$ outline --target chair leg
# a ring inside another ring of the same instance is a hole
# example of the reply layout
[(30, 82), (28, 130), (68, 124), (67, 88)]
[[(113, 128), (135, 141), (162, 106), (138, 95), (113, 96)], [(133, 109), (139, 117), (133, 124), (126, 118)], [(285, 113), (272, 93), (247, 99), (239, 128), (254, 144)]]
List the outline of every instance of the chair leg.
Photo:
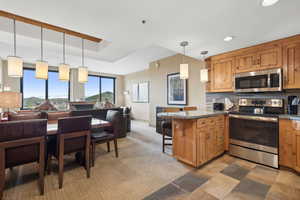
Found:
[(165, 153), (165, 130), (163, 130), (162, 133), (162, 152)]
[(47, 174), (50, 175), (52, 170), (52, 155), (48, 155), (47, 158), (47, 168), (46, 166), (47, 170)]
[(2, 148), (0, 148), (0, 200), (2, 199), (3, 195), (5, 180), (5, 150)]
[(114, 142), (115, 154), (118, 159), (118, 147), (117, 140), (115, 137)]
[(107, 145), (107, 151), (110, 152), (110, 142), (108, 140)]
[(87, 178), (90, 178), (90, 166), (91, 168), (90, 163), (90, 136), (85, 137), (87, 138), (86, 140), (85, 155), (85, 166), (87, 174)]
[(60, 138), (59, 143), (59, 157), (58, 155), (59, 159), (58, 157), (59, 163), (59, 189), (61, 189), (63, 185), (63, 178), (64, 162), (64, 139)]
[(96, 154), (96, 145), (94, 142), (92, 145), (92, 153), (93, 151), (92, 155), (93, 153), (92, 162), (92, 166), (96, 165), (95, 164)]
[(46, 143), (42, 142), (40, 144), (40, 149), (39, 154), (40, 152), (39, 159), (39, 180), (40, 192), (42, 196), (44, 193), (44, 181), (45, 165), (45, 144)]

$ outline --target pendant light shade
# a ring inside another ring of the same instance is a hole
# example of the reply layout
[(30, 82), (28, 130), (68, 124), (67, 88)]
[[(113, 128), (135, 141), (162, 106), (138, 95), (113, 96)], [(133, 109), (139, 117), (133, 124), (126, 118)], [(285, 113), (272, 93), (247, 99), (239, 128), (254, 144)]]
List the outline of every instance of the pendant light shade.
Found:
[(200, 72), (200, 81), (203, 82), (208, 82), (208, 69), (201, 69)]
[(59, 69), (59, 80), (64, 81), (69, 81), (70, 77), (70, 66), (67, 64), (60, 64)]
[(23, 76), (23, 60), (19, 57), (16, 56), (16, 22), (14, 18), (13, 23), (14, 41), (14, 56), (9, 56), (7, 57), (8, 67), (8, 76), (11, 77), (18, 77), (18, 78)]
[(70, 66), (67, 64), (65, 64), (65, 33), (63, 33), (63, 63), (59, 65), (59, 80), (64, 81), (69, 81), (70, 77)]
[(185, 48), (188, 44), (187, 40), (180, 43), (180, 44), (183, 48), (183, 55), (182, 64), (180, 64), (180, 79), (188, 79), (189, 77), (189, 66), (188, 64), (184, 62), (185, 52)]
[(46, 79), (44, 80), (48, 79), (48, 63), (44, 61), (37, 61), (36, 64), (36, 72), (35, 77), (38, 79)]
[(41, 60), (37, 61), (36, 62), (36, 72), (35, 77), (38, 79), (46, 79), (44, 80), (48, 79), (48, 63), (45, 61), (43, 61), (43, 27), (41, 27)]
[(8, 76), (11, 77), (22, 77), (23, 75), (23, 60), (21, 58), (14, 56), (9, 56), (7, 57), (8, 67)]
[(84, 83), (88, 82), (88, 68), (84, 66), (84, 40), (82, 37), (82, 66), (79, 66), (78, 69), (78, 82), (80, 83)]
[(78, 82), (83, 83), (89, 82), (88, 81), (88, 68), (83, 66), (79, 66), (81, 67), (78, 67)]
[(187, 64), (180, 64), (180, 79), (188, 79), (189, 77), (189, 65)]

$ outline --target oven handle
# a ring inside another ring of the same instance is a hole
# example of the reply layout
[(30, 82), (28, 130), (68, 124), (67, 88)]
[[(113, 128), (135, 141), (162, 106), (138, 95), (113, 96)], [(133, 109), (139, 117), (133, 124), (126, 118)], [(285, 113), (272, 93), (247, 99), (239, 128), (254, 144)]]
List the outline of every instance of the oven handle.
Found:
[(278, 118), (272, 117), (266, 117), (246, 115), (241, 115), (229, 114), (229, 117), (233, 118), (242, 119), (253, 120), (258, 121), (273, 122), (278, 122)]

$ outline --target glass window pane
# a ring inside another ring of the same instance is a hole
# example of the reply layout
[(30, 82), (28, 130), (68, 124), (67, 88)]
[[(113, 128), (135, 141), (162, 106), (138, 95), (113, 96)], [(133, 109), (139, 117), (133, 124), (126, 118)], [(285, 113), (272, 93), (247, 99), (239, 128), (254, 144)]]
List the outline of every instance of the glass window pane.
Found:
[(99, 77), (94, 76), (90, 76), (88, 77), (88, 81), (85, 85), (85, 97), (86, 101), (91, 102), (96, 102), (99, 97), (100, 86), (99, 83)]
[(107, 101), (114, 104), (114, 79), (112, 78), (103, 78), (102, 76), (101, 81), (101, 102), (105, 102)]
[(49, 71), (48, 76), (48, 98), (53, 105), (59, 110), (66, 110), (68, 107), (68, 96), (69, 88), (68, 90), (69, 84), (69, 82), (67, 81), (60, 81), (58, 72), (53, 72)]
[(30, 70), (24, 69), (23, 80), (23, 108), (26, 109), (33, 109), (39, 105), (44, 102), (45, 98), (45, 80), (37, 79), (35, 77), (35, 72), (34, 70)]

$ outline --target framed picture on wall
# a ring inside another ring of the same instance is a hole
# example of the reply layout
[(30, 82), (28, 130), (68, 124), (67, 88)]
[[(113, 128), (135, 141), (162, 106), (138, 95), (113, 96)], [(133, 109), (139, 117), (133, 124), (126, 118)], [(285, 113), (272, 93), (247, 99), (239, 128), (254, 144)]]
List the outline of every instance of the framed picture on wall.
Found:
[(132, 101), (136, 103), (148, 103), (149, 101), (149, 83), (147, 82), (141, 82), (143, 83), (133, 84), (132, 93)]
[(187, 80), (180, 79), (180, 74), (178, 73), (174, 73), (172, 74), (168, 74), (167, 77), (167, 100), (168, 105), (187, 105)]

